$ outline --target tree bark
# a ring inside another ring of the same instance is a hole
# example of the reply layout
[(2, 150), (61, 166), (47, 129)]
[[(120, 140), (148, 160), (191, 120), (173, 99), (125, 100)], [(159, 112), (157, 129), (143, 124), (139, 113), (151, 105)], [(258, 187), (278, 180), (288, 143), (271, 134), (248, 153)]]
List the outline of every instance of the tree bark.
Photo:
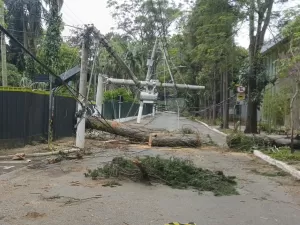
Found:
[(296, 89), (294, 94), (291, 99), (290, 104), (290, 117), (291, 123), (290, 121), (291, 127), (291, 153), (294, 153), (295, 152), (294, 145), (294, 103), (299, 93), (299, 82), (297, 82), (296, 87)]
[[(256, 6), (256, 0), (251, 0), (249, 10), (249, 36), (250, 40), (249, 51), (249, 63), (248, 86), (248, 96), (247, 117), (245, 133), (257, 133), (257, 111), (259, 104), (259, 102), (256, 95), (254, 98), (253, 94), (258, 95), (260, 91), (257, 86), (257, 76), (259, 76), (260, 70), (260, 60), (259, 56), (264, 40), (265, 34), (270, 22), (274, 0), (265, 1), (265, 2), (258, 1)], [(257, 13), (257, 25), (255, 25), (255, 13)], [(256, 32), (254, 31), (256, 26)]]
[(201, 146), (200, 136), (196, 134), (188, 134), (168, 133), (164, 133), (138, 127), (133, 127), (125, 126), (122, 124), (115, 122), (107, 121), (99, 118), (93, 117), (87, 117), (86, 129), (87, 128), (98, 130), (110, 133), (129, 138), (131, 140), (141, 142), (148, 142), (149, 145), (153, 146), (180, 147), (178, 146), (191, 147), (197, 147)]
[(220, 91), (219, 94), (220, 92), (219, 107), (220, 112), (219, 116), (220, 120), (222, 117), (222, 125), (223, 123), (223, 113), (224, 115), (223, 106), (223, 77), (222, 73), (218, 76), (220, 76), (220, 85), (219, 83), (220, 87)]
[(149, 144), (150, 146), (154, 146), (167, 147), (165, 146), (172, 147), (178, 147), (182, 146), (187, 147), (197, 147), (201, 146), (201, 143), (199, 135), (193, 134), (172, 134), (172, 135), (161, 133), (154, 133), (156, 134), (151, 134), (149, 140)]
[(213, 106), (211, 107), (213, 107), (212, 111), (213, 109), (212, 116), (213, 123), (215, 126), (216, 122), (216, 84), (217, 86), (216, 81), (217, 83), (216, 79), (216, 75), (214, 71), (213, 89), (213, 94), (212, 92), (213, 100)]
[[(255, 4), (254, 0), (251, 0), (250, 6), (249, 23), (249, 35), (250, 39), (249, 52), (249, 64), (248, 85), (248, 98), (247, 113), (247, 117), (245, 133), (257, 133), (257, 104), (254, 102), (252, 94), (255, 91), (256, 87), (255, 65), (255, 61), (256, 47), (256, 37), (254, 33), (255, 27), (254, 22), (255, 24)], [(255, 34), (258, 35), (260, 34)]]
[(229, 115), (228, 98), (228, 77), (227, 72), (224, 72), (223, 75), (223, 106), (223, 127), (224, 129), (228, 129), (229, 128), (229, 124), (228, 117), (229, 119), (228, 113)]

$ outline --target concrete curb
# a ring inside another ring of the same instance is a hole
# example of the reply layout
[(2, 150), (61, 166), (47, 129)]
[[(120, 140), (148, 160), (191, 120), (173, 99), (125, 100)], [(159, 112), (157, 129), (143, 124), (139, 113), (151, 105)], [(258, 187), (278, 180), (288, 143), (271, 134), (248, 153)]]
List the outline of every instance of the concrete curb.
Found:
[[(76, 148), (68, 150), (61, 151), (57, 151), (41, 153), (26, 154), (25, 156), (26, 158), (29, 157), (41, 157), (46, 156), (57, 155), (61, 152), (68, 154), (69, 153), (79, 152), (81, 150), (79, 149), (74, 149)], [(8, 155), (4, 156), (0, 156), (0, 160), (13, 159), (11, 158), (15, 155)]]
[(209, 129), (213, 131), (226, 137), (228, 136), (228, 135), (216, 129), (211, 127), (207, 124), (199, 120), (195, 119), (195, 121), (203, 125)]
[(254, 150), (254, 155), (259, 158), (269, 163), (270, 164), (275, 166), (284, 171), (288, 173), (292, 176), (300, 180), (300, 171), (299, 171), (293, 167), (281, 161), (277, 160), (274, 159), (267, 155), (266, 155), (260, 151), (256, 150)]

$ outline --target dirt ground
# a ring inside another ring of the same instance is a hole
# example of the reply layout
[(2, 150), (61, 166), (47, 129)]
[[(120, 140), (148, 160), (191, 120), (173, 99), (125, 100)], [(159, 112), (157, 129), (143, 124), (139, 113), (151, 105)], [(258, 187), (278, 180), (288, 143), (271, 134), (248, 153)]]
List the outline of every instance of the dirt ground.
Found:
[[(214, 147), (205, 147), (201, 149), (189, 149), (151, 148), (147, 146), (108, 143), (104, 144), (94, 140), (88, 140), (88, 145), (92, 154), (85, 156), (83, 160), (63, 161), (57, 164), (46, 165), (40, 161), (34, 162), (25, 169), (6, 174), (0, 176), (0, 225), (54, 225), (58, 224), (71, 225), (92, 225), (99, 224), (122, 225), (134, 225), (147, 224), (162, 225), (166, 223), (178, 221), (182, 223), (191, 222), (202, 225), (230, 225), (234, 224), (249, 225), (267, 224), (298, 225), (300, 220), (300, 206), (299, 183), (288, 176), (282, 176), (278, 170), (246, 154), (226, 152)], [(230, 196), (216, 197), (209, 193), (201, 193), (191, 190), (178, 190), (162, 185), (145, 186), (145, 185), (128, 181), (119, 181), (123, 186), (113, 187), (102, 187), (108, 181), (102, 180), (94, 181), (84, 176), (84, 172), (102, 165), (116, 156), (134, 157), (146, 155), (168, 157), (174, 156), (193, 160), (196, 165), (213, 170), (223, 170), (227, 175), (237, 176), (239, 196)]]

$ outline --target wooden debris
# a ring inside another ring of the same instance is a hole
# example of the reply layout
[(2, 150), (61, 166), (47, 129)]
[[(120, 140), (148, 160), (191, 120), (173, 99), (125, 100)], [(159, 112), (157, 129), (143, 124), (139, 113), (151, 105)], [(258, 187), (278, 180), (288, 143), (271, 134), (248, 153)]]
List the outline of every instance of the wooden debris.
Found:
[(12, 160), (25, 160), (25, 153), (19, 153), (15, 154), (12, 158)]

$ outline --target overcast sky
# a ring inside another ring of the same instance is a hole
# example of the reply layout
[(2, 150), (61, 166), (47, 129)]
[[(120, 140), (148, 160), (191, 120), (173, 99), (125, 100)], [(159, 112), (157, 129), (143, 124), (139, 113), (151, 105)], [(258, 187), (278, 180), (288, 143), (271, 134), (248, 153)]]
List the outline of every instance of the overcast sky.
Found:
[[(92, 23), (104, 34), (110, 31), (110, 28), (114, 26), (114, 22), (109, 11), (106, 7), (106, 0), (64, 0), (63, 10), (62, 8), (63, 18), (64, 22), (69, 25), (80, 25)], [(239, 31), (239, 34), (236, 40), (238, 44), (246, 48), (247, 48), (249, 44), (247, 24), (244, 24)], [(299, 0), (290, 0), (290, 3), (286, 4), (286, 7), (292, 7), (296, 5)], [(63, 34), (65, 36), (69, 35), (68, 28), (66, 28)], [(273, 37), (269, 32), (265, 38), (267, 39)], [(275, 8), (277, 10), (283, 10), (282, 5)]]

